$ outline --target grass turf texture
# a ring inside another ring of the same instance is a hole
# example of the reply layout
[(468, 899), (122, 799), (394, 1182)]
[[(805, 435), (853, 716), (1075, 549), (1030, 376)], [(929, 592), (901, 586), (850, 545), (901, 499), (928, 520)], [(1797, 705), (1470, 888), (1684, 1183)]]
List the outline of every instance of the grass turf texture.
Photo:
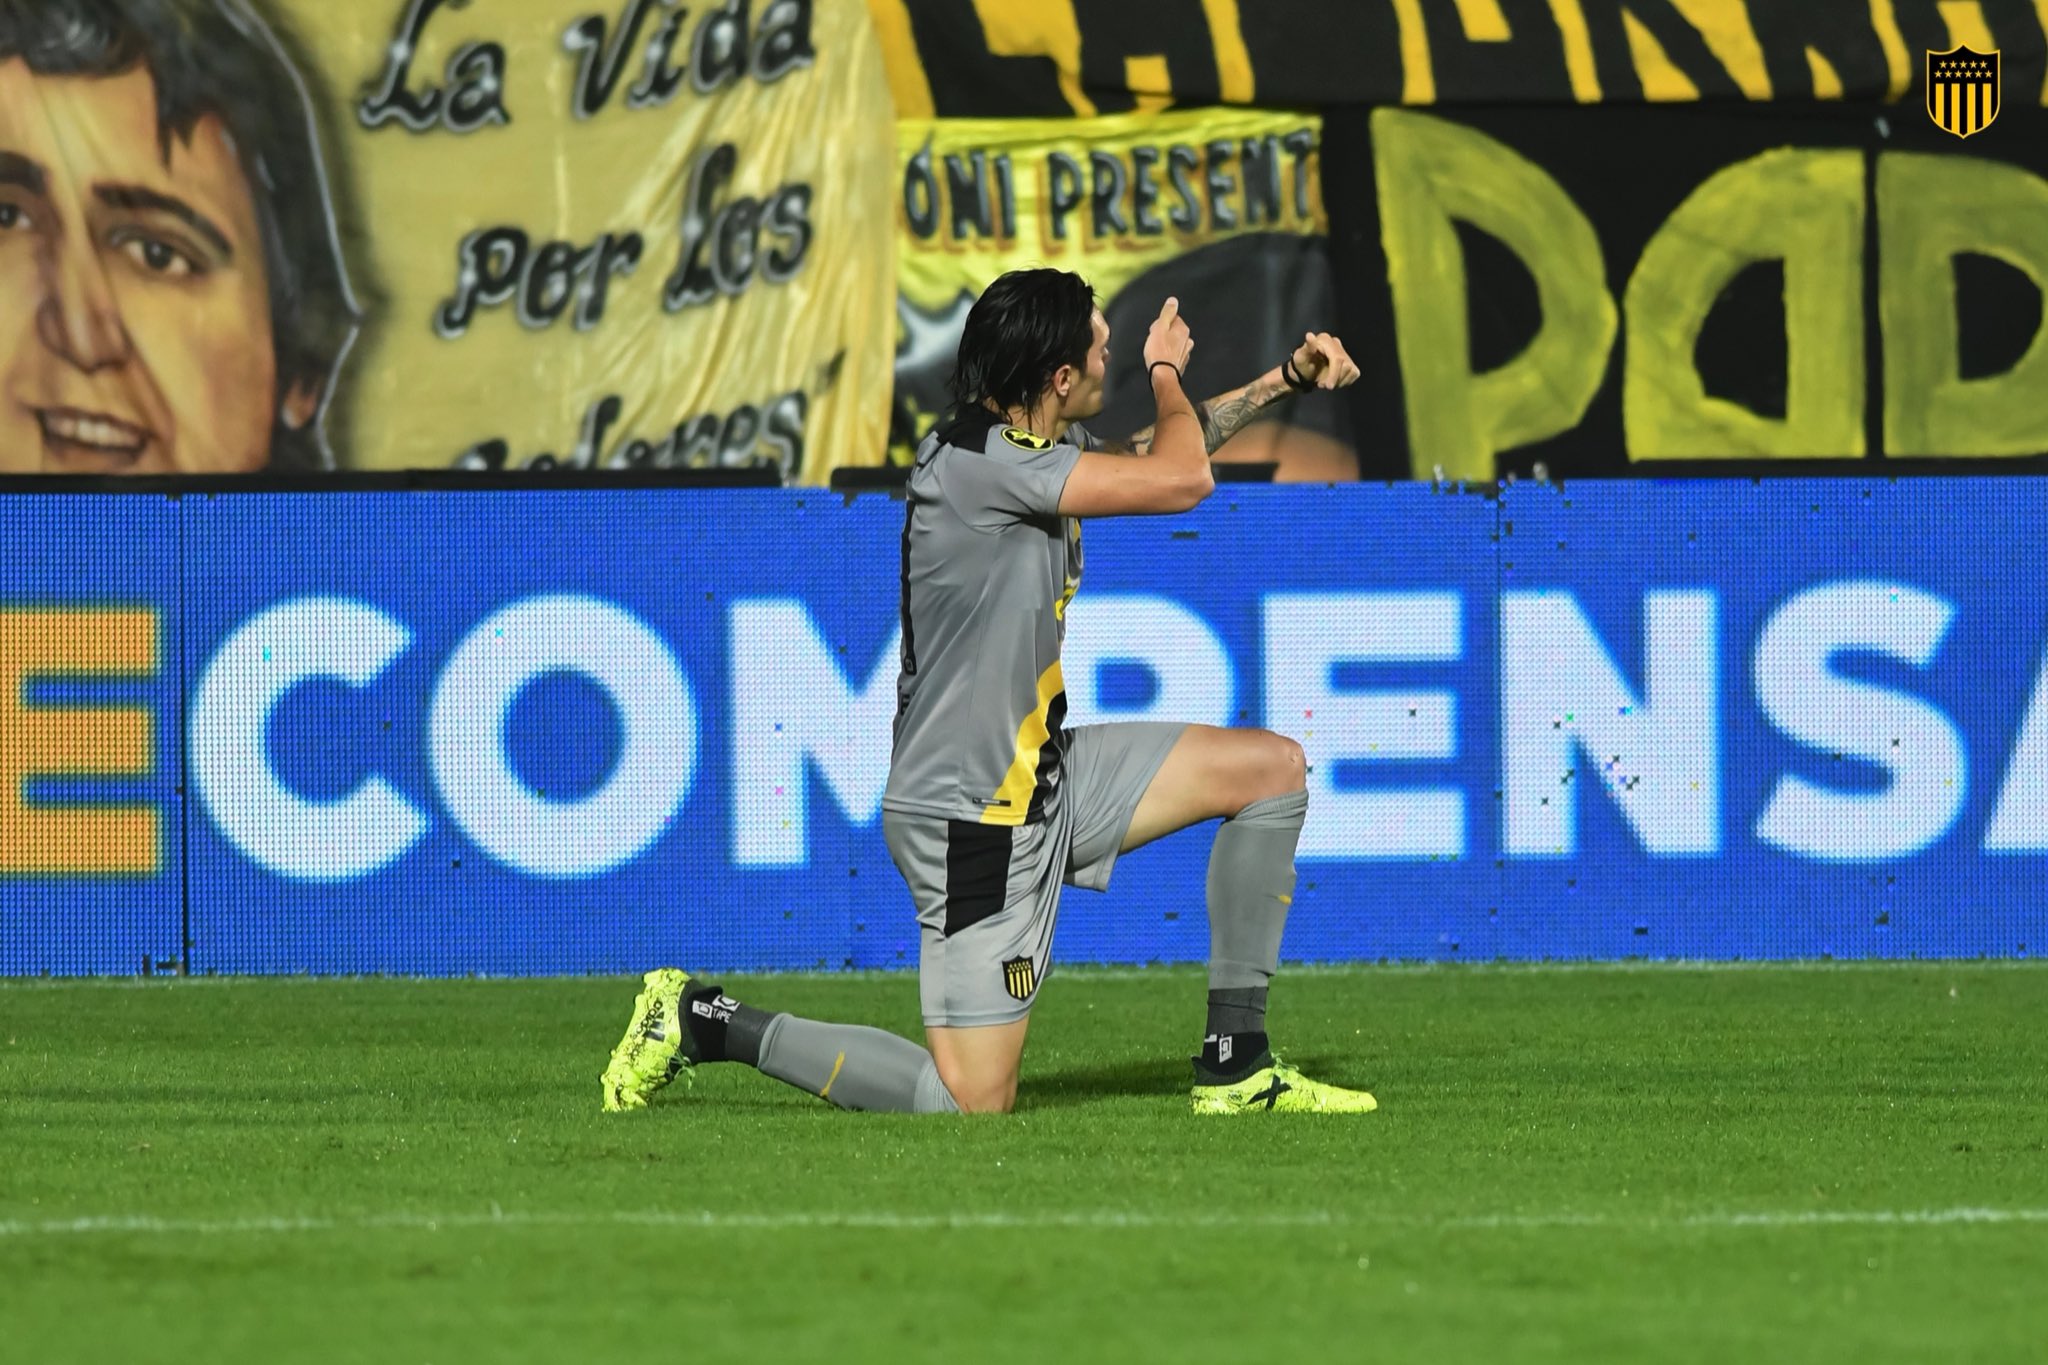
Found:
[[(1019, 1113), (1005, 1120), (848, 1115), (737, 1067), (710, 1067), (639, 1115), (601, 1115), (596, 1079), (634, 993), (622, 980), (89, 982), (0, 985), (0, 1316), (8, 1361), (556, 1362), (642, 1358), (747, 1362), (1204, 1360), (2040, 1362), (2048, 1332), (2048, 968), (1995, 964), (1715, 969), (1360, 969), (1282, 974), (1273, 1032), (1309, 1074), (1375, 1088), (1383, 1111), (1363, 1118), (1197, 1119), (1186, 1113), (1186, 1061), (1202, 1018), (1200, 973), (1063, 971), (1036, 1011)], [(910, 976), (729, 978), (728, 988), (762, 1006), (913, 1030), (916, 990)]]

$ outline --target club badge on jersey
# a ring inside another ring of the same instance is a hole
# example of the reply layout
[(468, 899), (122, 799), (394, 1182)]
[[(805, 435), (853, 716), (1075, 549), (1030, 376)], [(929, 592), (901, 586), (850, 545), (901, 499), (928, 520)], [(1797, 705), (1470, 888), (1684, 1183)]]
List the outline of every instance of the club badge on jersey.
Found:
[(1013, 998), (1022, 1001), (1029, 1000), (1037, 985), (1034, 960), (1026, 956), (1004, 961), (1002, 965), (1007, 993)]

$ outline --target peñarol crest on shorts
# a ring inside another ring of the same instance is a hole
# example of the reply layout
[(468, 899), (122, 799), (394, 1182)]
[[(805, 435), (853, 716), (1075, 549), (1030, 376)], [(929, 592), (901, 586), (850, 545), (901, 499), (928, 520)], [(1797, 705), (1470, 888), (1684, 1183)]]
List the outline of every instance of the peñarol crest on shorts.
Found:
[(1982, 131), (1994, 121), (2000, 109), (2000, 54), (1996, 48), (1986, 54), (1961, 45), (1947, 52), (1926, 52), (1926, 102), (1930, 117), (1942, 129), (1963, 139)]
[(1035, 965), (1031, 957), (1026, 956), (1004, 961), (1002, 965), (1007, 994), (1020, 1001), (1028, 1000), (1035, 989), (1036, 983)]

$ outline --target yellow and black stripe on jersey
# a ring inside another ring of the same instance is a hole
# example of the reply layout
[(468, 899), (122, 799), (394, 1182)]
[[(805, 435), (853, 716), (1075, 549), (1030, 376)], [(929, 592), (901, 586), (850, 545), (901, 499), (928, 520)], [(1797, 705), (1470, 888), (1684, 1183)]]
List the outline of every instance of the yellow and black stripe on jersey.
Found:
[(1019, 725), (1014, 756), (1005, 778), (984, 810), (982, 823), (1012, 825), (1034, 823), (1043, 818), (1045, 801), (1056, 784), (1066, 742), (1064, 723), (1067, 707), (1061, 664), (1056, 659), (1038, 679), (1036, 707)]

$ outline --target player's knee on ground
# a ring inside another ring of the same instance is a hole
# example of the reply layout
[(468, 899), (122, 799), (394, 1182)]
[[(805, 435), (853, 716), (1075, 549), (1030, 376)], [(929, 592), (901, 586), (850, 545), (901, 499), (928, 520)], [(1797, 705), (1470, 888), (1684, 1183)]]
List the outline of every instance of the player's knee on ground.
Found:
[(940, 1076), (962, 1113), (1006, 1113), (1013, 1109), (1017, 1087), (1015, 1074), (977, 1073), (970, 1069), (940, 1065)]

